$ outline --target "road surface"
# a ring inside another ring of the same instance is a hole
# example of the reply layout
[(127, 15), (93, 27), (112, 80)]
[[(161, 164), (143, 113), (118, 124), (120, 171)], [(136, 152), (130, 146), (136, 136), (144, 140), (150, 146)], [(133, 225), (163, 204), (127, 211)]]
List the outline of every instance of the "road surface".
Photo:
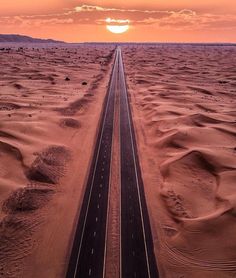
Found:
[(158, 277), (158, 273), (154, 253), (151, 233), (148, 215), (136, 147), (135, 138), (128, 99), (126, 87), (121, 48), (117, 47), (116, 54), (107, 94), (105, 101), (103, 114), (101, 120), (100, 132), (99, 132), (84, 197), (79, 219), (76, 231), (67, 273), (67, 278), (87, 278), (85, 277), (101, 278), (105, 276), (106, 240), (110, 183), (110, 175), (112, 159), (112, 145), (114, 125), (115, 95), (119, 93), (120, 101), (120, 145), (120, 158), (121, 194), (120, 199), (121, 203), (120, 222), (121, 220), (120, 235), (120, 277), (125, 278), (139, 277), (144, 278), (148, 277), (153, 278)]
[(155, 258), (149, 220), (145, 198), (141, 173), (139, 165), (135, 138), (127, 92), (125, 78), (121, 49), (118, 47), (119, 67), (119, 72), (120, 100), (120, 143), (121, 149), (120, 153), (121, 161), (121, 277), (124, 278), (138, 277), (142, 278), (151, 277), (158, 277), (158, 273)]

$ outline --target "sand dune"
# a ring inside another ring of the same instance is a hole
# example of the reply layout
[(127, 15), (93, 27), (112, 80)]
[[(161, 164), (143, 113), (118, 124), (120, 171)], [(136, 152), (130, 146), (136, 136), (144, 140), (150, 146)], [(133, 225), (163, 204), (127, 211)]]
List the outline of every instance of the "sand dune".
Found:
[(21, 47), (13, 47), (0, 49), (0, 158), (0, 277), (63, 277), (68, 257), (67, 252), (76, 214), (93, 149), (94, 141), (108, 81), (113, 54), (113, 47), (95, 46), (88, 47), (78, 46), (73, 47), (36, 45)]
[(235, 62), (236, 47), (176, 46), (140, 46), (135, 48), (127, 47), (124, 55), (134, 117), (141, 159), (146, 194), (154, 236), (156, 251), (162, 277), (232, 277), (236, 274), (235, 235), (236, 229), (235, 222), (236, 196), (235, 192), (236, 170), (236, 123), (235, 112), (236, 102), (235, 71), (232, 66)]
[[(124, 47), (124, 58), (144, 181), (154, 240), (155, 248), (162, 277), (232, 277), (236, 274), (235, 236), (236, 196), (235, 192), (236, 168), (236, 124), (235, 95), (236, 91), (235, 62), (236, 47), (172, 46), (134, 46)], [(56, 46), (52, 47), (35, 45), (30, 47), (11, 47), (0, 50), (0, 185), (0, 277), (63, 277), (66, 267), (70, 234), (74, 226), (73, 222), (78, 210), (93, 148), (112, 61), (113, 46), (68, 47)]]

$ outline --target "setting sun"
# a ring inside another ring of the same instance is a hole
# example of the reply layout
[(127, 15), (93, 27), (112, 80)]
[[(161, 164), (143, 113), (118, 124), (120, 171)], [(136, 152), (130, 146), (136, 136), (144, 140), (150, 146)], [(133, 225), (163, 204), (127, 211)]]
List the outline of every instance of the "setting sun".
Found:
[(107, 30), (108, 30), (113, 33), (118, 34), (120, 34), (126, 32), (129, 28), (129, 26), (128, 25), (120, 26), (110, 25), (108, 25), (106, 26)]
[(129, 27), (129, 22), (131, 21), (127, 20), (123, 20), (117, 19), (119, 20), (108, 18), (106, 20), (107, 25), (106, 26), (107, 30), (108, 30), (113, 33), (116, 34), (121, 34), (127, 31), (128, 31)]
[(154, 278), (165, 277), (236, 278), (236, 120), (236, 0), (82, 0), (0, 0), (0, 233), (0, 278), (18, 277), (31, 278)]

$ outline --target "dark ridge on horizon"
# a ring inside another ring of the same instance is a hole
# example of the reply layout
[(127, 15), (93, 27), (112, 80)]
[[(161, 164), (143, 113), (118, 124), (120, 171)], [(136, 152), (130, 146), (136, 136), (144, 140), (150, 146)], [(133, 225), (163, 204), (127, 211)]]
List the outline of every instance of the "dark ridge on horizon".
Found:
[(218, 46), (236, 46), (236, 43), (232, 42), (207, 42), (209, 43), (201, 42), (131, 42), (133, 41), (127, 42), (107, 42), (103, 41), (99, 42), (94, 41), (88, 42), (68, 42), (51, 39), (35, 38), (29, 36), (17, 34), (0, 34), (0, 43), (57, 43), (74, 45), (79, 44), (95, 44), (100, 45), (104, 44), (121, 45), (189, 45)]
[(47, 39), (33, 38), (29, 36), (22, 35), (16, 34), (0, 34), (0, 43), (67, 43), (63, 41), (59, 41), (51, 39)]

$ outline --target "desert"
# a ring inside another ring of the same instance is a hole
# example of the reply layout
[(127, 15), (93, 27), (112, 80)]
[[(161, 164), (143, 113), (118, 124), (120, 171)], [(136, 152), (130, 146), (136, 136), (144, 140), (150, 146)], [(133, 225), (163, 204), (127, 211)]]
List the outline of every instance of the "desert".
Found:
[[(236, 150), (236, 97), (235, 46), (214, 45), (122, 44), (122, 49), (129, 101), (133, 120), (144, 190), (150, 222), (156, 261), (160, 277), (234, 277), (236, 270), (235, 212)], [(0, 193), (1, 212), (0, 217), (0, 277), (65, 277), (69, 261), (77, 221), (80, 213), (89, 172), (99, 130), (102, 112), (116, 55), (114, 44), (56, 45), (41, 44), (29, 45), (3, 44), (1, 48), (0, 109)], [(117, 277), (119, 273), (119, 231), (120, 221), (118, 217), (120, 192), (119, 185), (120, 177), (116, 169), (120, 163), (117, 151), (113, 159), (113, 187), (110, 194), (110, 207), (106, 277)], [(115, 148), (119, 149), (119, 140), (115, 139)], [(115, 128), (116, 139), (119, 130)], [(119, 114), (116, 109), (116, 121)]]
[(236, 278), (236, 52), (236, 0), (174, 0), (170, 1), (136, 0), (117, 1), (109, 0), (42, 0), (38, 1), (22, 0), (1, 1), (0, 14), (0, 278)]
[(103, 101), (105, 96), (114, 50), (114, 46), (67, 46), (42, 44), (28, 45), (11, 44), (11, 45), (2, 44), (0, 54), (1, 75), (0, 82), (0, 176), (0, 203), (1, 207), (0, 218), (0, 277), (64, 277), (66, 270), (71, 236), (83, 193), (84, 185), (96, 135)]
[(155, 250), (161, 277), (234, 277), (236, 269), (235, 243), (235, 192), (236, 170), (236, 96), (236, 72), (234, 67), (236, 50), (235, 46), (177, 45), (146, 45), (124, 47), (124, 62), (126, 67), (127, 81), (132, 107), (147, 201), (154, 240)]

